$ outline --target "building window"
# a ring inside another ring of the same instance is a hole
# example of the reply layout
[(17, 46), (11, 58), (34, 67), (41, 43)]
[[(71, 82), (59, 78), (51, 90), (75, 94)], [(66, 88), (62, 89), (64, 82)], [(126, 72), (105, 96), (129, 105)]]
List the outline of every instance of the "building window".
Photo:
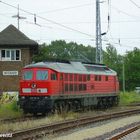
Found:
[(0, 60), (3, 61), (20, 61), (21, 59), (21, 50), (11, 49), (2, 49), (0, 52), (0, 57), (1, 55)]

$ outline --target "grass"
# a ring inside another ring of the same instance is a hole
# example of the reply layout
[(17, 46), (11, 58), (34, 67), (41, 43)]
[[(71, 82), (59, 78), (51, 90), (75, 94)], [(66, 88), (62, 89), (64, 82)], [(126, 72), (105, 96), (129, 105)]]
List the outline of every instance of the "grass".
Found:
[(38, 120), (40, 121), (34, 120), (28, 120), (23, 122), (21, 121), (22, 122), (8, 123), (9, 124), (2, 123), (0, 126), (0, 132), (4, 132), (3, 133), (7, 132), (11, 132), (17, 130), (21, 130), (29, 128), (31, 128), (42, 125), (47, 124), (54, 123), (60, 121), (68, 120), (71, 119), (75, 119), (75, 116), (77, 119), (78, 115), (79, 114), (71, 112), (69, 113), (63, 118), (62, 114), (60, 115), (56, 114), (45, 117), (41, 119)]
[(0, 119), (13, 118), (19, 117), (23, 114), (21, 110), (19, 108), (17, 104), (17, 95), (18, 94), (14, 93), (11, 95), (7, 93), (3, 93), (0, 100)]
[(140, 104), (140, 93), (137, 93), (133, 91), (131, 92), (124, 92), (126, 93), (121, 92), (120, 95), (120, 105), (124, 106), (122, 105), (128, 105), (132, 103), (139, 102)]
[(15, 100), (12, 101), (4, 103), (1, 103), (0, 106), (0, 119), (13, 118), (19, 117), (22, 116), (22, 112), (17, 105), (17, 101)]

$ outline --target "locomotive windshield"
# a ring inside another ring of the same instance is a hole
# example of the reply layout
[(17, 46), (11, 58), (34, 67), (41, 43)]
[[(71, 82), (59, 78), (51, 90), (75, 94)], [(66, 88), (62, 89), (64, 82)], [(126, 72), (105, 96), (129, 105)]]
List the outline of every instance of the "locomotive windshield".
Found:
[(32, 80), (33, 76), (33, 71), (29, 70), (28, 71), (24, 71), (23, 76), (23, 80)]
[(46, 70), (38, 70), (36, 74), (36, 79), (39, 80), (47, 80), (48, 78), (48, 71)]

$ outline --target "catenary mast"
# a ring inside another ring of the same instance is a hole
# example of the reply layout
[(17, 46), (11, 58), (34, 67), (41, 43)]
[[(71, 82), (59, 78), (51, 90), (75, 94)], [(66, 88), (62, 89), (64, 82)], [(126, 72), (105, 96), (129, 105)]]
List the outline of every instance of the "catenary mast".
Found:
[(98, 0), (96, 0), (96, 63), (103, 63), (103, 57), (102, 50), (102, 46), (101, 31), (101, 26), (100, 11), (100, 1)]

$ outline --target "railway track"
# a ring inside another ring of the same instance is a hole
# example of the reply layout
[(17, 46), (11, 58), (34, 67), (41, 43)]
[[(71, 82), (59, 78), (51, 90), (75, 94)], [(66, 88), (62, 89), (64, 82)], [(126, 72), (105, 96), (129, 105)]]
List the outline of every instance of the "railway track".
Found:
[(86, 117), (72, 120), (63, 122), (61, 122), (50, 124), (45, 125), (29, 129), (18, 131), (13, 132), (12, 134), (12, 138), (9, 139), (11, 140), (11, 139), (15, 140), (22, 139), (22, 140), (26, 139), (30, 139), (42, 137), (48, 134), (60, 133), (61, 132), (67, 131), (71, 129), (79, 127), (84, 126), (101, 121), (108, 120), (110, 119), (122, 117), (140, 113), (140, 109), (132, 109), (134, 110), (124, 111), (123, 111), (115, 113), (103, 115), (98, 116), (94, 117)]
[(133, 132), (139, 129), (140, 129), (140, 124), (137, 125), (127, 129), (122, 132), (116, 134), (109, 138), (109, 140), (118, 140)]

